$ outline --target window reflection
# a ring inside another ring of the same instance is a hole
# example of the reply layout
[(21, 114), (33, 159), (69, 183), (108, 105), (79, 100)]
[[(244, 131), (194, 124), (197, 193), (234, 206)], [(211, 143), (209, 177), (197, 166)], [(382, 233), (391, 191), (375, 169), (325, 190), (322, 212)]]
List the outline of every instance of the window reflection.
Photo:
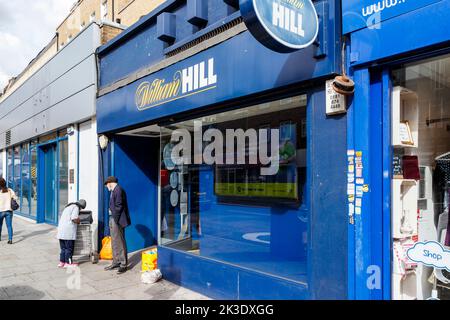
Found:
[(59, 214), (61, 214), (68, 202), (68, 185), (69, 181), (68, 170), (68, 140), (63, 140), (59, 142), (59, 210)]
[[(308, 212), (304, 190), (306, 182), (306, 95), (213, 115), (168, 126), (161, 128), (161, 243), (169, 247), (248, 268), (279, 275), (298, 281), (306, 282), (306, 275)], [(175, 132), (184, 132), (191, 147), (189, 153), (184, 150), (179, 155), (191, 157), (192, 162), (181, 164), (173, 154), (173, 150), (178, 150), (176, 142), (183, 142), (185, 138), (173, 140)], [(273, 165), (262, 160), (261, 154), (269, 155), (270, 161), (279, 160), (275, 174), (264, 175), (261, 170)], [(235, 133), (240, 129), (248, 135), (240, 142), (239, 137), (229, 138), (230, 129)], [(197, 148), (203, 153), (203, 162), (195, 163)], [(217, 162), (208, 164), (207, 150)], [(195, 137), (199, 132), (204, 141), (198, 145)], [(267, 153), (262, 153), (260, 142), (264, 143)], [(227, 162), (227, 157), (231, 157), (234, 162)], [(210, 132), (211, 138), (205, 138)], [(212, 150), (212, 143), (217, 147)], [(199, 122), (202, 128), (198, 131)]]
[(30, 169), (29, 148), (29, 144), (25, 144), (22, 146), (21, 165), (21, 207), (20, 211), (23, 213), (28, 215), (30, 212), (30, 199), (31, 193), (30, 186)]
[(18, 146), (13, 149), (14, 154), (13, 173), (13, 184), (12, 182), (13, 187), (12, 188), (18, 197), (20, 197), (21, 193), (21, 187), (20, 183), (21, 179), (21, 166), (20, 151), (20, 147)]

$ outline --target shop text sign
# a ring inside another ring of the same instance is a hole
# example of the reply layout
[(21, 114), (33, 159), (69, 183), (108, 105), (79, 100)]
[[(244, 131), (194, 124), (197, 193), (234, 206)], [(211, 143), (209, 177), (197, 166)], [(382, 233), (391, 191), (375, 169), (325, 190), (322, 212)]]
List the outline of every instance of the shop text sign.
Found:
[(418, 242), (411, 248), (407, 252), (408, 258), (415, 262), (421, 263), (427, 266), (434, 267), (438, 269), (445, 269), (450, 271), (450, 251), (445, 249), (440, 243), (433, 241), (426, 242)]
[(343, 23), (343, 32), (346, 33), (352, 32), (364, 28), (380, 28), (380, 23), (386, 20), (429, 5), (440, 1), (442, 0), (347, 0), (342, 1)]
[(255, 38), (265, 46), (275, 51), (282, 52), (290, 52), (308, 47), (316, 40), (318, 34), (319, 26), (317, 13), (311, 0), (240, 0), (240, 8), (245, 24)]
[(142, 82), (137, 88), (135, 96), (135, 103), (138, 110), (142, 111), (168, 102), (173, 101), (214, 89), (217, 87), (217, 74), (215, 73), (214, 58), (210, 59), (188, 67), (181, 70), (177, 70), (170, 79), (162, 78), (156, 78), (152, 80)]

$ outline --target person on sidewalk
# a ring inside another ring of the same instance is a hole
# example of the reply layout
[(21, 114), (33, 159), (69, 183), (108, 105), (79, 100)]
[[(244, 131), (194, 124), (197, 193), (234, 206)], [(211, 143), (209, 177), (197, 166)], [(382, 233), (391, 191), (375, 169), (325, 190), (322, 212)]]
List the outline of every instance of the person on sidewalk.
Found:
[(118, 269), (118, 274), (121, 274), (127, 271), (128, 264), (127, 247), (125, 237), (125, 228), (131, 224), (128, 208), (126, 195), (123, 189), (118, 184), (117, 178), (111, 176), (106, 179), (105, 184), (110, 193), (109, 210), (109, 225), (111, 237), (113, 257), (113, 261), (111, 265), (106, 267), (105, 270), (109, 270)]
[(78, 266), (78, 264), (73, 262), (72, 258), (74, 250), (75, 242), (77, 235), (77, 228), (80, 221), (79, 215), (79, 211), (86, 208), (86, 201), (81, 198), (78, 202), (72, 203), (67, 204), (63, 211), (59, 220), (57, 233), (57, 237), (59, 240), (61, 252), (60, 253), (60, 261), (58, 265), (59, 268), (63, 268), (72, 267)]
[(2, 231), (3, 221), (6, 220), (6, 222), (8, 233), (8, 244), (12, 244), (13, 234), (13, 225), (12, 227), (13, 212), (11, 204), (12, 199), (19, 201), (15, 193), (12, 189), (8, 188), (5, 178), (0, 178), (0, 241), (1, 239), (1, 235)]

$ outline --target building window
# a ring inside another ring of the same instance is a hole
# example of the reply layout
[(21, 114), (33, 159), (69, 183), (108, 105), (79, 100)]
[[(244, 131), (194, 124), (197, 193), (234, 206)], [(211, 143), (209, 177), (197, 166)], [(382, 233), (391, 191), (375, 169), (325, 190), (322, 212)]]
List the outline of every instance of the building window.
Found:
[(80, 26), (80, 31), (84, 29), (85, 27), (85, 22), (82, 22)]
[(67, 40), (68, 43), (72, 40), (73, 36), (71, 35), (70, 34)]
[(106, 0), (102, 2), (101, 7), (101, 17), (103, 21), (107, 19), (108, 11), (108, 3)]
[(307, 282), (308, 209), (306, 189), (306, 155), (307, 141), (305, 125), (306, 117), (306, 95), (283, 99), (254, 106), (216, 114), (198, 119), (175, 124), (161, 128), (161, 188), (160, 243), (164, 246), (266, 273), (275, 274), (296, 281)]
[(95, 19), (96, 15), (95, 11), (91, 13), (90, 18), (90, 22), (93, 22)]

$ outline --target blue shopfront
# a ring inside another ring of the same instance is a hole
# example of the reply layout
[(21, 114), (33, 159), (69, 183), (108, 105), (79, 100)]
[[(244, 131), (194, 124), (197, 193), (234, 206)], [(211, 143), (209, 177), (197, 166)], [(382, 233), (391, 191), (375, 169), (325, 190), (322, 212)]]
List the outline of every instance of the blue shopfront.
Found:
[[(448, 298), (450, 260), (437, 262), (432, 256), (442, 257), (448, 254), (449, 239), (446, 235), (449, 208), (450, 110), (449, 100), (450, 54), (450, 0), (398, 1), (366, 0), (362, 1), (342, 1), (343, 31), (347, 45), (346, 56), (348, 71), (357, 85), (347, 116), (348, 126), (348, 151), (357, 153), (361, 163), (361, 170), (355, 174), (360, 184), (367, 186), (369, 192), (348, 196), (349, 214), (354, 214), (354, 223), (350, 225), (348, 242), (349, 252), (349, 281), (349, 299), (409, 299)], [(366, 285), (367, 276), (381, 271), (379, 284)]]
[[(98, 50), (100, 74), (97, 108), (98, 133), (102, 138), (100, 179), (115, 174), (127, 193), (132, 225), (125, 231), (129, 250), (134, 251), (158, 244), (158, 265), (166, 279), (214, 298), (245, 299), (347, 299), (350, 280), (348, 275), (347, 154), (347, 114), (326, 115), (326, 81), (341, 73), (340, 6), (338, 1), (313, 1), (319, 21), (304, 26), (304, 34), (315, 40), (298, 44), (298, 49), (274, 51), (274, 43), (255, 40), (264, 30), (247, 30), (248, 11), (239, 10), (239, 1), (210, 0), (198, 1), (168, 0), (115, 39)], [(107, 233), (107, 193), (101, 187), (99, 215), (100, 237)], [(290, 32), (302, 33), (301, 18), (286, 9), (283, 22)], [(274, 1), (288, 7), (300, 2)]]

